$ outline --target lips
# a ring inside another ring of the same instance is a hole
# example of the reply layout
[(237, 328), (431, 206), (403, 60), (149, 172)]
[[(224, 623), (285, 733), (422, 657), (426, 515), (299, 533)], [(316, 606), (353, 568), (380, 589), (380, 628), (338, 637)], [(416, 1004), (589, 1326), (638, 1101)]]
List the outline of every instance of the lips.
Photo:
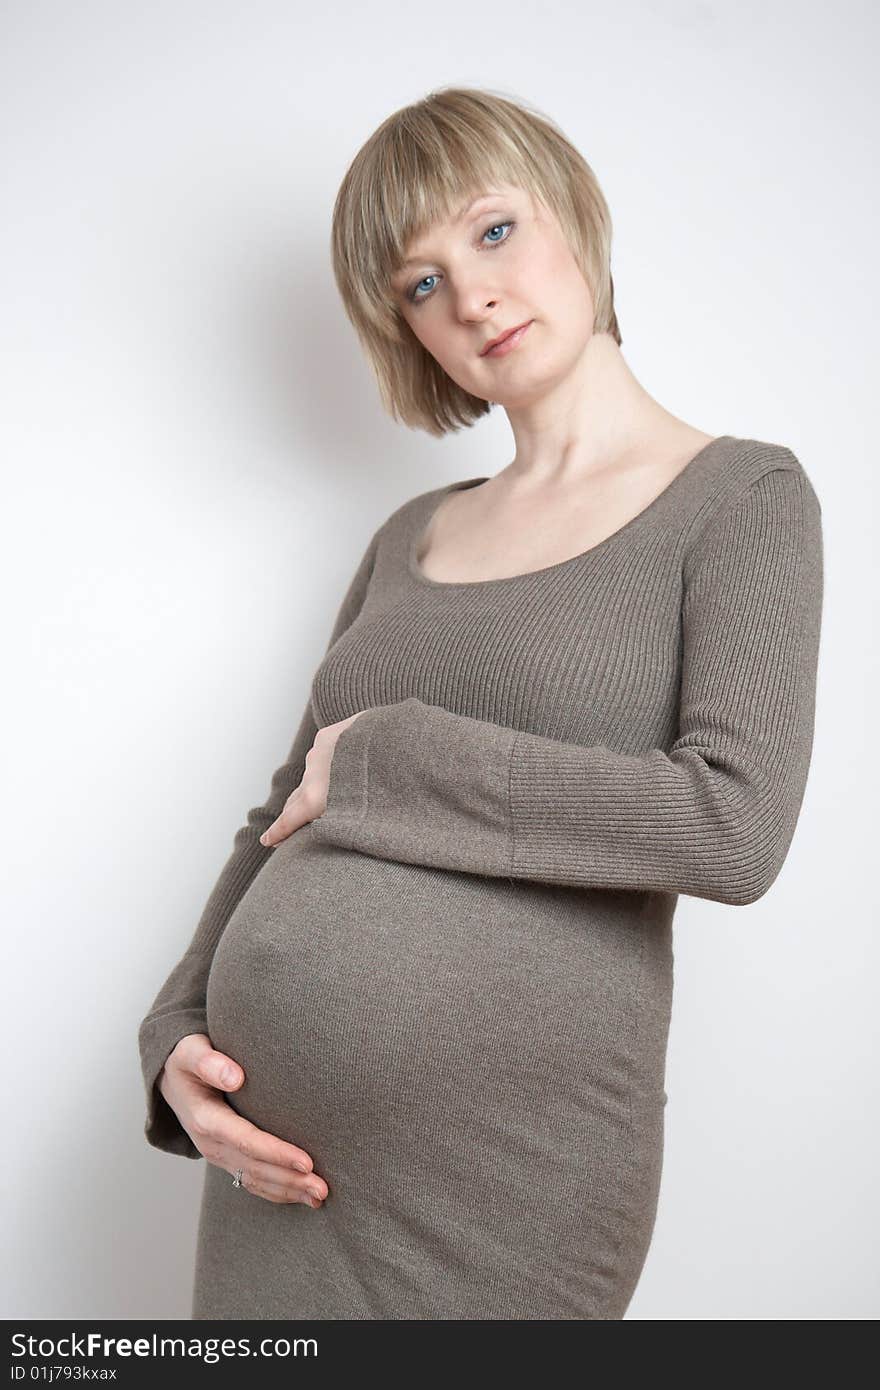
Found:
[(509, 345), (511, 347), (515, 345), (513, 340), (519, 341), (532, 321), (525, 321), (486, 344), (480, 353), (481, 356), (492, 355), (498, 355), (497, 350)]

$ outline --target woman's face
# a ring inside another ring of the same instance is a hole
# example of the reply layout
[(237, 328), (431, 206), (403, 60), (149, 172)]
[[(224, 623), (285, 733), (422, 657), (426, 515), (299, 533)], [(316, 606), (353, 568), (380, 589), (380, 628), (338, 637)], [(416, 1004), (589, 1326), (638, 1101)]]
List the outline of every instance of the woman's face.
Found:
[[(424, 237), (407, 248), (407, 264), (393, 277), (392, 286), (400, 311), (418, 339), (454, 381), (474, 396), (510, 407), (529, 405), (553, 388), (574, 367), (593, 330), (594, 308), (589, 289), (554, 215), (525, 190), (499, 183), (449, 222), (435, 225)], [(484, 346), (501, 334), (530, 321), (530, 325), (513, 349), (502, 355), (480, 355)]]

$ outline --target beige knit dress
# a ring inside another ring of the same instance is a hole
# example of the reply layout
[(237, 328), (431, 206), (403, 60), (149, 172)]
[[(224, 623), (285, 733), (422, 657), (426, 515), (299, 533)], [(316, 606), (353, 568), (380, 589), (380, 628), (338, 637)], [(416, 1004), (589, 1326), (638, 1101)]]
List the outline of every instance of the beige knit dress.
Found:
[[(679, 893), (737, 906), (752, 903), (771, 887), (787, 856), (805, 791), (812, 745), (823, 584), (820, 504), (802, 465), (788, 447), (724, 435), (705, 446), (646, 510), (586, 553), (535, 572), (482, 582), (432, 582), (415, 562), (418, 541), (447, 487), (424, 492), (399, 507), (374, 534), (348, 589), (296, 737), (263, 805), (249, 811), (191, 942), (139, 1027), (150, 1144), (198, 1159), (199, 1153), (154, 1085), (166, 1056), (183, 1035), (199, 1030), (243, 1065), (247, 1082), (227, 1102), (261, 1128), (305, 1148), (330, 1190), (322, 1209), (273, 1203), (232, 1186), (231, 1174), (206, 1163), (191, 1315), (198, 1319), (622, 1319), (647, 1256), (657, 1208), (663, 1152), (666, 1049), (673, 981), (672, 921)], [(335, 745), (326, 812), (272, 850), (258, 842), (300, 780), (317, 729), (364, 709)]]

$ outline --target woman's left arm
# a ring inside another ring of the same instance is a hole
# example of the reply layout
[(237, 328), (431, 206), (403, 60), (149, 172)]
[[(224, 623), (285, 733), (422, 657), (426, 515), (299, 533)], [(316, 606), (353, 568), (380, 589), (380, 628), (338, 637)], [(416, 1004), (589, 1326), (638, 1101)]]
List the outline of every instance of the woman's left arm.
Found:
[(821, 506), (803, 468), (772, 468), (750, 484), (710, 525), (684, 564), (683, 663), (678, 737), (668, 753), (656, 747), (642, 756), (568, 743), (451, 713), (413, 697), (366, 710), (350, 723), (335, 742), (325, 810), (312, 824), (313, 838), (388, 859), (473, 873), (574, 886), (681, 893), (731, 904), (751, 904), (768, 890), (784, 863), (800, 811), (811, 758), (823, 591)]

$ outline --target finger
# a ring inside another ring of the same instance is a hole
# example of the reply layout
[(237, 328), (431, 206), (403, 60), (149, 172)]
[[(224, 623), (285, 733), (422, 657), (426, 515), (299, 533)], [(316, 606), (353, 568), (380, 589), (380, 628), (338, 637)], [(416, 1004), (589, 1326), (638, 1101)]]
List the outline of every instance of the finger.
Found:
[(276, 1164), (252, 1159), (246, 1171), (254, 1181), (275, 1194), (292, 1196), (297, 1200), (305, 1200), (309, 1197), (321, 1202), (328, 1196), (328, 1184), (314, 1172), (306, 1175), (292, 1172), (290, 1167), (280, 1167)]
[(198, 1060), (194, 1069), (198, 1077), (214, 1087), (227, 1091), (237, 1090), (243, 1083), (245, 1078), (243, 1068), (228, 1056), (214, 1049), (209, 1049)]
[[(228, 1113), (223, 1114), (223, 1129), (217, 1136), (235, 1149), (241, 1160), (263, 1162), (276, 1165), (284, 1170), (295, 1170), (301, 1173), (311, 1173), (313, 1169), (311, 1157), (302, 1149), (262, 1130), (239, 1114), (231, 1107), (227, 1107)], [(241, 1161), (235, 1166), (246, 1167), (245, 1162)]]
[[(285, 839), (296, 830), (308, 822), (309, 818), (301, 801), (298, 797), (292, 804), (290, 798), (281, 814), (267, 829), (260, 837), (260, 843), (267, 846), (274, 846)], [(291, 797), (296, 797), (296, 791)]]
[(288, 1181), (279, 1183), (268, 1180), (259, 1173), (256, 1168), (242, 1170), (240, 1183), (250, 1194), (261, 1197), (274, 1203), (299, 1204), (309, 1205), (313, 1208), (320, 1208), (322, 1201), (301, 1184), (297, 1187)]

